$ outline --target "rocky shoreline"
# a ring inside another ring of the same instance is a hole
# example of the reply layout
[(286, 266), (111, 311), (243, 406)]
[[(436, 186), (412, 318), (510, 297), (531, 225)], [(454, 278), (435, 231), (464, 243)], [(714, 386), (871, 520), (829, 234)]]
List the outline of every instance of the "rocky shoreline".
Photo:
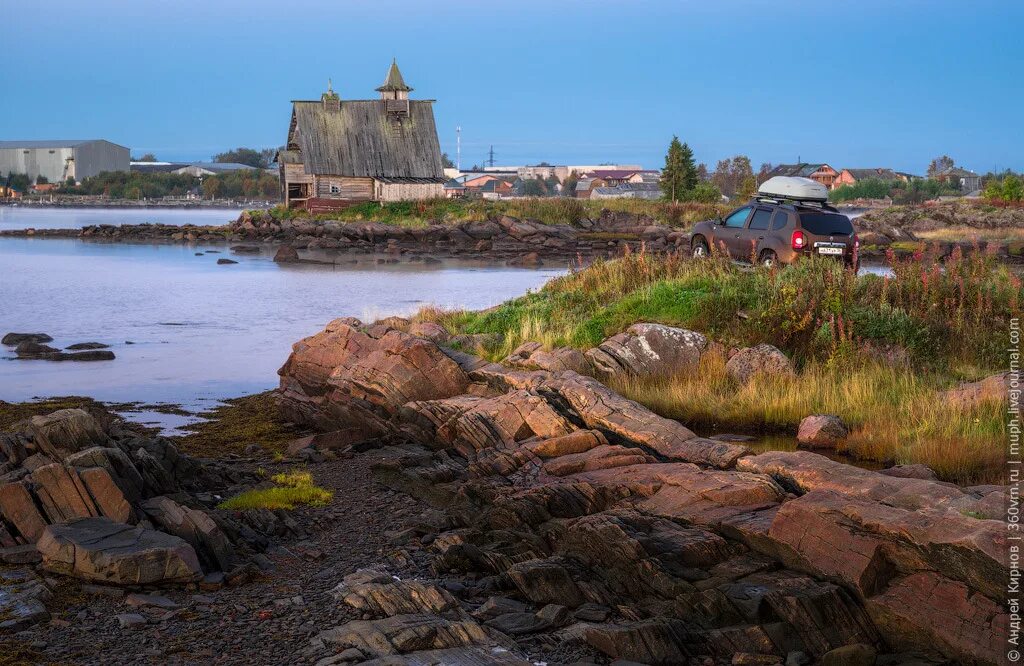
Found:
[[(615, 393), (592, 376), (657, 372), (696, 364), (715, 344), (695, 332), (642, 323), (584, 353), (525, 345), (499, 365), (466, 353), (476, 342), (433, 325), (392, 318), (370, 325), (346, 318), (297, 343), (282, 370), (277, 402), (284, 419), (307, 432), (273, 458), (254, 442), (239, 453), (202, 460), (93, 406), (41, 414), (4, 429), (0, 445), (0, 648), (74, 663), (363, 664), (538, 664), (999, 664), (1010, 615), (1000, 599), (1008, 576), (1009, 547), (1002, 522), (1008, 491), (1000, 486), (957, 487), (916, 469), (862, 470), (808, 451), (754, 453), (730, 437), (705, 438)], [(302, 468), (335, 496), (322, 508), (235, 510), (220, 508), (222, 498), (269, 485), (268, 473)], [(732, 353), (729, 371), (740, 383), (757, 373), (793, 371), (779, 351), (763, 346)], [(826, 420), (807, 425), (817, 446), (841, 432)]]
[[(324, 448), (385, 449), (391, 457), (375, 467), (379, 480), (442, 511), (449, 522), (446, 532), (427, 532), (434, 570), (477, 581), (467, 595), (480, 603), (473, 622), (421, 604), (414, 609), (378, 608), (376, 621), (324, 631), (312, 643), (328, 664), (346, 649), (377, 658), (406, 654), (392, 663), (431, 663), (425, 649), (460, 655), (509, 647), (484, 628), (503, 629), (506, 635), (548, 633), (556, 642), (587, 646), (608, 658), (648, 664), (905, 663), (997, 664), (1010, 616), (998, 600), (1007, 575), (1008, 545), (1000, 521), (1007, 491), (997, 486), (962, 488), (932, 480), (861, 470), (809, 452), (751, 454), (743, 445), (699, 437), (676, 422), (663, 419), (575, 371), (510, 369), (443, 346), (443, 333), (340, 320), (297, 344), (282, 371), (281, 405), (287, 417), (323, 432), (307, 444)], [(349, 594), (361, 598), (376, 593), (366, 580), (352, 580)], [(405, 632), (429, 633), (443, 627), (430, 642), (403, 644)], [(391, 594), (416, 599), (419, 593), (391, 583)]]
[[(73, 238), (94, 242), (143, 243), (254, 243), (339, 254), (356, 253), (414, 257), (424, 256), (498, 259), (528, 265), (547, 258), (562, 260), (577, 257), (608, 257), (643, 248), (650, 252), (689, 251), (690, 232), (661, 224), (648, 216), (604, 210), (595, 219), (583, 218), (572, 224), (546, 224), (532, 220), (503, 216), (488, 220), (409, 227), (373, 222), (345, 222), (298, 217), (293, 219), (275, 217), (269, 210), (246, 211), (230, 225), (212, 226), (148, 224), (128, 225), (93, 225), (78, 229), (33, 229), (0, 231), (0, 237)], [(944, 224), (974, 224), (962, 211), (953, 215), (946, 208), (934, 207), (919, 211), (876, 210), (854, 220), (861, 238), (861, 257), (868, 259), (880, 259), (890, 249), (899, 256), (913, 254), (920, 242), (914, 230), (933, 229)], [(1019, 226), (1018, 211), (1012, 209), (1004, 215), (983, 214), (975, 223), (979, 229), (999, 228), (1004, 220), (1010, 229)], [(992, 253), (1004, 261), (1018, 261), (1022, 257), (1019, 241), (994, 244)], [(969, 251), (973, 240), (939, 242), (939, 252), (947, 256), (957, 247)]]

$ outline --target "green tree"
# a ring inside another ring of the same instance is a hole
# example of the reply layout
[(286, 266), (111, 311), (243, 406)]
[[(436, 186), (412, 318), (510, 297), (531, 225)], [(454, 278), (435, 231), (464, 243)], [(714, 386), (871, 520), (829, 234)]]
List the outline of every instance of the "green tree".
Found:
[(553, 196), (558, 192), (558, 187), (560, 184), (560, 182), (556, 176), (553, 174), (544, 180), (544, 181), (548, 195)]
[(137, 158), (132, 158), (132, 161), (143, 162), (157, 162), (158, 160), (156, 156), (151, 152), (149, 152)]
[(36, 183), (37, 185), (41, 184), (45, 184), (49, 183), (49, 181), (45, 175), (39, 174), (36, 178)]
[(1019, 201), (1024, 200), (1024, 181), (1013, 173), (1003, 178), (1001, 186), (1002, 194), (1001, 198), (1007, 201)]
[(9, 172), (7, 176), (6, 186), (22, 193), (28, 192), (32, 183), (27, 174)]
[(739, 187), (738, 194), (741, 198), (745, 199), (753, 197), (757, 189), (757, 183), (755, 178), (752, 173), (743, 178)]
[(220, 179), (216, 177), (211, 177), (204, 180), (202, 184), (202, 189), (204, 194), (207, 198), (214, 199), (220, 194), (222, 187)]
[(716, 185), (709, 182), (700, 182), (691, 190), (687, 194), (687, 201), (706, 203), (716, 203), (720, 201), (722, 194)]
[(731, 197), (745, 189), (744, 184), (748, 178), (754, 178), (750, 159), (743, 155), (738, 155), (732, 158), (720, 160), (717, 164), (711, 180), (726, 196)]
[(442, 163), (443, 168), (448, 169), (455, 168), (456, 164), (452, 161), (447, 153), (443, 153), (441, 157)]
[(574, 169), (562, 182), (562, 195), (571, 197), (575, 196), (575, 192), (576, 186), (579, 180), (579, 175)]
[(243, 147), (237, 149), (218, 154), (213, 157), (214, 162), (243, 164), (260, 169), (265, 169), (269, 167), (272, 162), (276, 151), (273, 149), (265, 149), (259, 150)]
[(546, 195), (546, 190), (543, 180), (531, 178), (523, 181), (522, 186), (524, 196), (540, 197)]
[(673, 136), (665, 160), (665, 164), (660, 181), (663, 194), (666, 198), (674, 202), (685, 199), (688, 192), (696, 186), (698, 181), (698, 175), (692, 151), (687, 144), (680, 142), (677, 136)]
[(937, 174), (952, 168), (955, 166), (955, 161), (947, 155), (943, 155), (932, 160), (927, 169), (927, 176), (930, 178)]

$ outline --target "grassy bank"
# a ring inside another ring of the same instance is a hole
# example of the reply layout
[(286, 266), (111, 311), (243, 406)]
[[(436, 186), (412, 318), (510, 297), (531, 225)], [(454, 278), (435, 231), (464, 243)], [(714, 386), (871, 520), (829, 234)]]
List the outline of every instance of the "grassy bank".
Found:
[(418, 317), (437, 321), (460, 333), (501, 333), (501, 342), (476, 351), (500, 360), (525, 340), (541, 341), (545, 346), (589, 347), (641, 320), (695, 329), (730, 347), (769, 342), (793, 357), (801, 371), (795, 380), (738, 387), (724, 375), (724, 359), (708, 355), (698, 374), (654, 381), (627, 381), (616, 387), (658, 412), (699, 428), (794, 431), (801, 418), (811, 413), (836, 412), (855, 428), (848, 446), (852, 454), (877, 460), (930, 463), (946, 478), (963, 482), (991, 478), (997, 469), (1006, 429), (998, 405), (984, 404), (958, 410), (944, 407), (938, 393), (963, 379), (977, 379), (1004, 366), (1005, 337), (1011, 315), (1019, 313), (1021, 283), (985, 251), (963, 256), (958, 252), (943, 263), (934, 248), (903, 260), (892, 259), (893, 278), (854, 274), (833, 262), (812, 260), (779, 270), (740, 268), (720, 258), (695, 263), (675, 256), (657, 257), (639, 254), (595, 265), (549, 282), (543, 289), (482, 312), (423, 310)]
[[(560, 197), (494, 200), (437, 199), (380, 204), (372, 202), (357, 205), (327, 214), (317, 215), (316, 219), (349, 222), (371, 221), (406, 227), (421, 227), (431, 223), (454, 224), (467, 221), (480, 221), (504, 215), (525, 219), (537, 220), (546, 224), (574, 224), (583, 218), (596, 219), (605, 210), (649, 216), (659, 223), (676, 227), (686, 227), (698, 221), (720, 215), (726, 211), (725, 207), (714, 204), (680, 203), (631, 199), (589, 200)], [(269, 211), (277, 218), (308, 217), (303, 211), (276, 208)]]

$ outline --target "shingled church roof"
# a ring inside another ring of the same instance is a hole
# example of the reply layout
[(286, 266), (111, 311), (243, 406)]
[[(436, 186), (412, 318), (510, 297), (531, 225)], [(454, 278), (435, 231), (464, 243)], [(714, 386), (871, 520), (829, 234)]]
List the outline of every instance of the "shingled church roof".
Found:
[(382, 86), (375, 89), (380, 92), (395, 91), (403, 91), (408, 92), (414, 90), (406, 84), (398, 67), (396, 60), (393, 59), (386, 78)]

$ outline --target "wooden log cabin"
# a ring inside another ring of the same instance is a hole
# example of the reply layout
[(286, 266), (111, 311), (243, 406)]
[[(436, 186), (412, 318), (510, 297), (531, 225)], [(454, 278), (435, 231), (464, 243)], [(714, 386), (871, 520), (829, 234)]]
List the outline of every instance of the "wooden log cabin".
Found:
[(329, 83), (328, 90), (316, 101), (294, 100), (286, 147), (278, 155), (283, 195), (287, 207), (303, 207), (312, 212), (323, 212), (366, 201), (397, 201), (443, 197), (445, 179), (431, 100), (409, 100), (411, 88), (405, 83), (397, 64), (393, 61), (383, 85), (377, 88), (381, 98), (370, 100), (342, 100)]

